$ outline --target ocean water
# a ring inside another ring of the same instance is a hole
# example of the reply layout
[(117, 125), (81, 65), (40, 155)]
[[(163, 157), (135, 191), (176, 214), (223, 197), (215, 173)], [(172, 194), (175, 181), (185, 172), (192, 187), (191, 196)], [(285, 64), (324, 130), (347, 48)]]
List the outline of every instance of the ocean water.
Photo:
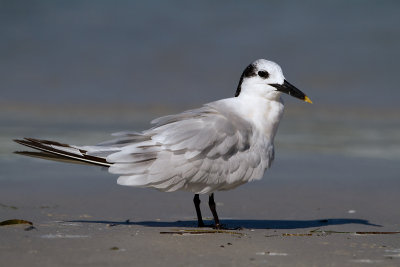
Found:
[(286, 79), (306, 93), (315, 102), (312, 106), (285, 95), (286, 109), (276, 140), (277, 158), (307, 155), (331, 155), (351, 160), (374, 159), (394, 164), (400, 162), (400, 94), (398, 79), (400, 56), (400, 30), (399, 3), (395, 1), (339, 1), (322, 3), (317, 1), (296, 2), (292, 1), (239, 1), (235, 3), (207, 1), (197, 2), (171, 1), (0, 1), (0, 164), (3, 171), (0, 177), (3, 181), (13, 178), (13, 170), (21, 165), (21, 157), (12, 153), (23, 148), (12, 142), (12, 138), (31, 137), (44, 138), (77, 144), (94, 144), (108, 139), (110, 133), (125, 130), (142, 130), (149, 126), (148, 122), (156, 117), (197, 107), (204, 103), (233, 96), (242, 70), (256, 58), (266, 58), (278, 62), (283, 68)]

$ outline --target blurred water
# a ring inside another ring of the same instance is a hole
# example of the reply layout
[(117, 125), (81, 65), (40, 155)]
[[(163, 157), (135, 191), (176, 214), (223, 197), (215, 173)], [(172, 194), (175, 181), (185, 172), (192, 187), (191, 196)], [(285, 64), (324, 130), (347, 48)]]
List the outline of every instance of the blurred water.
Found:
[(2, 160), (19, 159), (9, 154), (18, 147), (10, 141), (15, 137), (32, 136), (77, 143), (95, 143), (107, 139), (109, 133), (127, 129), (144, 129), (151, 118), (192, 108), (204, 103), (233, 95), (240, 75), (245, 66), (255, 59), (264, 58), (275, 60), (283, 67), (286, 78), (309, 95), (315, 104), (311, 106), (286, 96), (286, 113), (276, 138), (278, 155), (298, 153), (315, 153), (343, 155), (355, 158), (364, 157), (400, 161), (400, 109), (398, 104), (400, 96), (397, 79), (400, 59), (400, 30), (399, 1), (342, 1), (328, 2), (308, 1), (304, 2), (286, 1), (240, 1), (234, 4), (226, 1), (204, 1), (198, 2), (174, 1), (0, 1), (0, 154)]

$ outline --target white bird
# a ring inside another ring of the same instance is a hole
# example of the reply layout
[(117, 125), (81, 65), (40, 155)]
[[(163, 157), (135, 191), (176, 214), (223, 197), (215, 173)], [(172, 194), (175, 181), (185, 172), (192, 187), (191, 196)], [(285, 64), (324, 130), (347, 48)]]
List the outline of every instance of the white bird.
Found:
[(63, 144), (56, 142), (27, 138), (15, 141), (21, 144), (41, 151), (40, 153), (30, 152), (19, 152), (23, 154), (37, 156), (49, 159), (85, 162), (108, 167), (108, 172), (119, 175), (117, 183), (121, 185), (143, 187), (150, 187), (167, 192), (182, 190), (193, 192), (199, 228), (204, 226), (201, 214), (199, 194), (209, 194), (209, 205), (213, 215), (216, 229), (221, 227), (215, 207), (214, 192), (222, 190), (229, 190), (250, 181), (261, 179), (274, 160), (274, 139), (284, 108), (281, 93), (285, 93), (310, 103), (311, 101), (305, 94), (286, 81), (279, 65), (271, 61), (260, 59), (255, 61), (246, 68), (240, 78), (235, 97), (224, 99), (206, 104), (200, 108), (186, 111), (178, 114), (161, 117), (152, 121), (153, 127), (141, 132), (124, 132), (113, 134), (116, 139), (92, 146), (80, 146)]

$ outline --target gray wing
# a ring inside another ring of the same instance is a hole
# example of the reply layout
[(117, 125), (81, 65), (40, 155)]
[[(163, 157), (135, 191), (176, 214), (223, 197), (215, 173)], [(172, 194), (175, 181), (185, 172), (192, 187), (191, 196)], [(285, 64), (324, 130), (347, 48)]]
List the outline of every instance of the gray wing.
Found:
[(273, 158), (273, 146), (251, 142), (255, 138), (252, 125), (231, 112), (226, 112), (223, 106), (206, 105), (202, 108), (188, 111), (179, 114), (162, 117), (153, 121), (154, 127), (142, 133), (123, 133), (118, 140), (104, 145), (118, 146), (120, 151), (107, 156), (107, 161), (114, 164), (108, 169), (112, 173), (119, 174), (118, 183), (124, 185), (148, 187), (153, 187), (163, 191), (187, 190), (197, 193), (206, 193), (218, 190), (230, 189), (253, 179), (261, 178), (265, 169)]

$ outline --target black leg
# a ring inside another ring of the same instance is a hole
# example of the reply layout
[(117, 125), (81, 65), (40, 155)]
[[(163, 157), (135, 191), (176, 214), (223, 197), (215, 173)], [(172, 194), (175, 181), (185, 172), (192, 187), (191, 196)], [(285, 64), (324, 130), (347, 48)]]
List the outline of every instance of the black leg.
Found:
[(197, 216), (198, 220), (198, 227), (203, 227), (205, 226), (203, 221), (202, 218), (200, 207), (200, 203), (201, 203), (199, 196), (199, 194), (195, 194), (193, 201), (195, 206)]
[(221, 227), (217, 213), (216, 209), (216, 205), (214, 201), (214, 194), (212, 193), (209, 197), (209, 206), (211, 211), (214, 218), (215, 226), (216, 229), (220, 229)]

